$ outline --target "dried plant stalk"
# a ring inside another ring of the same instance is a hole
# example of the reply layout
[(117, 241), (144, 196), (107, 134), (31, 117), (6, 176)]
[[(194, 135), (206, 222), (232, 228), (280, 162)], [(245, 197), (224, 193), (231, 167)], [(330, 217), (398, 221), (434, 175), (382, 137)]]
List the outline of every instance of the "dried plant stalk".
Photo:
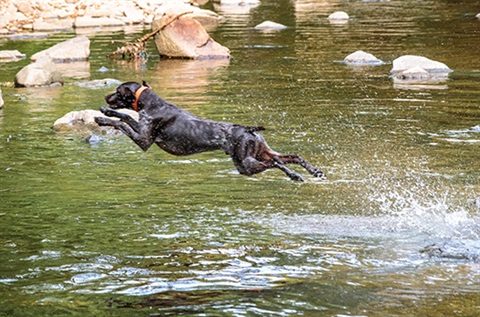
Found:
[(127, 45), (117, 48), (117, 50), (106, 56), (112, 59), (117, 59), (117, 57), (121, 56), (121, 59), (125, 59), (126, 55), (130, 59), (137, 59), (141, 57), (145, 52), (146, 41), (151, 38), (171, 24), (178, 19), (184, 15), (194, 13), (190, 11), (191, 12), (184, 12), (176, 16), (172, 19), (152, 32), (145, 35), (139, 39), (132, 43), (127, 43)]

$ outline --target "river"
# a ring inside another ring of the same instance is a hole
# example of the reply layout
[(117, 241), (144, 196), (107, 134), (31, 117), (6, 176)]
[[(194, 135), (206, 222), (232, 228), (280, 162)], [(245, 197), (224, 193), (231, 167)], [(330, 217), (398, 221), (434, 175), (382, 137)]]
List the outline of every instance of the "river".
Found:
[[(152, 42), (147, 46), (148, 58), (145, 64), (109, 60), (104, 56), (118, 47), (112, 40), (134, 40), (150, 30), (139, 27), (83, 31), (91, 41), (91, 58), (81, 66), (64, 65), (67, 76), (64, 87), (13, 89), (14, 76), (29, 60), (1, 64), (0, 83), (6, 105), (0, 114), (0, 316), (379, 316), (480, 316), (480, 78), (478, 1), (362, 1), (264, 0), (256, 7), (207, 6), (226, 16), (227, 22), (209, 33), (215, 40), (231, 49), (231, 61), (160, 60)], [(104, 107), (103, 97), (115, 88), (88, 89), (74, 84), (81, 81), (108, 77), (128, 82), (146, 80), (159, 95), (200, 117), (268, 128), (262, 133), (273, 150), (300, 154), (327, 173), (327, 180), (314, 179), (295, 167), (306, 179), (305, 183), (292, 182), (278, 169), (250, 177), (239, 175), (229, 157), (219, 151), (178, 158), (153, 147), (146, 154), (125, 136), (108, 137), (91, 145), (79, 133), (57, 133), (51, 128), (54, 121), (70, 111)], [(406, 54), (421, 55), (444, 63), (454, 70), (445, 82), (402, 85), (389, 78), (392, 60)], [(0, 39), (0, 49), (17, 49), (29, 56), (77, 34), (66, 32), (33, 39)], [(338, 62), (355, 50), (364, 50), (387, 62), (382, 66), (354, 67)], [(252, 28), (267, 19), (289, 26), (287, 30), (264, 32)], [(329, 24), (327, 16), (338, 9), (350, 13), (348, 24)]]

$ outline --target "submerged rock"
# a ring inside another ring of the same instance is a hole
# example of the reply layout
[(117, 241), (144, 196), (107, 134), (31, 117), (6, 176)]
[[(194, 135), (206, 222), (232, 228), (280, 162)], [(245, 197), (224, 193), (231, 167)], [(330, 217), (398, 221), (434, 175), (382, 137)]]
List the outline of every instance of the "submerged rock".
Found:
[(459, 241), (451, 241), (436, 243), (427, 246), (423, 249), (420, 252), (429, 256), (433, 257), (459, 260), (480, 261), (480, 242), (472, 240), (463, 240)]
[(361, 65), (359, 66), (368, 65), (383, 65), (384, 63), (383, 61), (377, 58), (373, 55), (360, 50), (351, 54), (344, 58), (343, 62), (347, 64), (354, 65)]
[(55, 65), (51, 59), (45, 57), (40, 59), (36, 62), (26, 66), (16, 74), (15, 79), (15, 87), (26, 87), (47, 86), (52, 84), (57, 83), (63, 84), (63, 79), (61, 73), (57, 69)]
[[(97, 110), (89, 110), (73, 111), (68, 113), (63, 116), (55, 121), (52, 128), (58, 132), (63, 132), (70, 131), (87, 133), (104, 131), (109, 130), (114, 130), (113, 127), (100, 127), (95, 121), (95, 117), (105, 117), (104, 114)], [(136, 120), (138, 120), (138, 113), (132, 110), (124, 109), (118, 110), (129, 115)]]
[(90, 54), (90, 43), (89, 39), (85, 36), (79, 36), (69, 40), (59, 43), (43, 51), (37, 53), (32, 56), (30, 60), (34, 61), (46, 56), (50, 58), (55, 62), (64, 62), (79, 61), (83, 61), (87, 60)]
[[(219, 59), (230, 58), (230, 50), (214, 41), (199, 22), (192, 18), (186, 17), (181, 17), (170, 24), (155, 36), (155, 43), (160, 55), (173, 58), (209, 59)], [(166, 15), (159, 19), (154, 21), (153, 26), (154, 29), (166, 24), (176, 17)]]
[(94, 89), (115, 87), (123, 83), (119, 80), (110, 78), (104, 78), (106, 79), (102, 79), (87, 81), (75, 82), (74, 85), (86, 88)]
[(261, 30), (280, 30), (285, 29), (288, 27), (286, 26), (275, 22), (269, 21), (265, 21), (261, 23), (254, 27), (254, 29)]

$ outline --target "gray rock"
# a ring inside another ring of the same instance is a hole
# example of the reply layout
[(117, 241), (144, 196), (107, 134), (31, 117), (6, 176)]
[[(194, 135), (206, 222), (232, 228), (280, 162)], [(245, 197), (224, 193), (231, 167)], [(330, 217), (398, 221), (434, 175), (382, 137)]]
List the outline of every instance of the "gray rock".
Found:
[(384, 63), (383, 61), (377, 58), (373, 55), (360, 50), (349, 55), (343, 60), (345, 64), (354, 65), (383, 65)]
[(94, 89), (115, 87), (121, 84), (122, 84), (122, 82), (118, 80), (110, 78), (106, 78), (104, 79), (93, 80), (89, 81), (75, 82), (74, 85), (86, 88)]
[(480, 242), (473, 240), (460, 240), (458, 241), (450, 241), (434, 243), (425, 247), (420, 252), (425, 254), (431, 257), (443, 258), (447, 259), (460, 260), (465, 260), (477, 262), (480, 261)]
[(453, 71), (448, 66), (443, 63), (429, 59), (425, 57), (412, 55), (405, 55), (398, 58), (393, 61), (393, 66), (390, 72), (392, 74), (400, 73), (413, 68), (418, 67), (422, 68), (429, 73), (447, 74)]
[[(155, 36), (155, 43), (160, 55), (173, 58), (209, 59), (226, 59), (230, 58), (230, 50), (214, 41), (199, 22), (192, 18), (186, 17), (181, 17), (169, 25), (161, 32)], [(159, 19), (154, 21), (153, 26), (154, 29), (171, 21), (175, 17), (166, 15)]]
[[(58, 132), (74, 132), (85, 133), (90, 135), (92, 131), (98, 133), (104, 131), (110, 131), (115, 129), (112, 127), (99, 127), (95, 121), (95, 117), (105, 117), (104, 114), (97, 110), (92, 110), (88, 109), (88, 110), (75, 111), (71, 111), (55, 121), (52, 128)], [(138, 113), (132, 110), (124, 109), (118, 110), (129, 115), (136, 120), (138, 120)]]
[(33, 61), (37, 60), (43, 57), (48, 57), (55, 62), (64, 62), (79, 61), (83, 61), (87, 60), (90, 54), (90, 43), (89, 39), (85, 36), (79, 36), (69, 40), (59, 43), (43, 51), (37, 53), (32, 56), (31, 59)]
[(57, 69), (53, 61), (48, 58), (42, 58), (36, 62), (28, 65), (18, 72), (15, 78), (15, 87), (25, 87), (46, 86), (50, 85), (54, 83), (63, 83), (63, 79), (61, 73)]
[(22, 59), (26, 57), (26, 55), (21, 53), (17, 50), (2, 50), (4, 51), (0, 51), (0, 60), (4, 61), (5, 60), (15, 60)]
[(275, 22), (269, 21), (265, 21), (255, 26), (254, 29), (261, 30), (280, 30), (285, 29), (288, 27), (286, 26)]

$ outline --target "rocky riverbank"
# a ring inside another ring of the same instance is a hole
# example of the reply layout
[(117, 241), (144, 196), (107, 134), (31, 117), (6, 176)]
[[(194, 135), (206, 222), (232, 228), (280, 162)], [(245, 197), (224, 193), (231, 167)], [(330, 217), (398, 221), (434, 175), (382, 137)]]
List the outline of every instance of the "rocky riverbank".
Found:
[(204, 3), (208, 1), (197, 0), (135, 0), (131, 1), (111, 0), (34, 0), (27, 1), (20, 0), (4, 0), (0, 2), (0, 35), (5, 35), (27, 31), (56, 31), (74, 28), (105, 26), (119, 26), (137, 24), (148, 24), (152, 23), (159, 10), (163, 10), (161, 6), (172, 4), (191, 4), (196, 5)]

